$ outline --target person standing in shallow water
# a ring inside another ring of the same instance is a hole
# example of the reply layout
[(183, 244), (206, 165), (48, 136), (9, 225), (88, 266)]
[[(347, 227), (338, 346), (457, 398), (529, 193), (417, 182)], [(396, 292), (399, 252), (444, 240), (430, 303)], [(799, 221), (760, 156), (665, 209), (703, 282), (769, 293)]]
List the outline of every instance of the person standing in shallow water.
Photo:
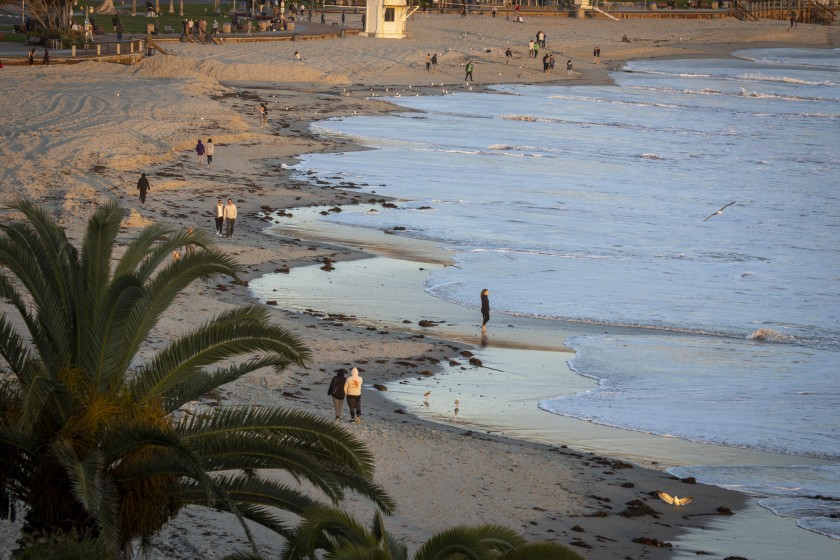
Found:
[(482, 332), (486, 332), (486, 325), (490, 319), (489, 289), (483, 289), (481, 293), (481, 311), (483, 319), (482, 326)]
[(351, 417), (350, 422), (361, 423), (361, 395), (363, 378), (359, 376), (358, 368), (351, 369), (351, 377), (347, 379), (344, 385), (344, 390)]
[(140, 178), (137, 184), (137, 188), (140, 192), (139, 193), (139, 199), (142, 205), (144, 202), (145, 204), (146, 194), (150, 189), (150, 184), (147, 178), (145, 173), (142, 173)]
[(345, 370), (341, 367), (333, 378), (328, 389), (328, 395), (332, 396), (336, 422), (340, 421), (345, 395), (344, 388), (346, 381), (345, 374)]

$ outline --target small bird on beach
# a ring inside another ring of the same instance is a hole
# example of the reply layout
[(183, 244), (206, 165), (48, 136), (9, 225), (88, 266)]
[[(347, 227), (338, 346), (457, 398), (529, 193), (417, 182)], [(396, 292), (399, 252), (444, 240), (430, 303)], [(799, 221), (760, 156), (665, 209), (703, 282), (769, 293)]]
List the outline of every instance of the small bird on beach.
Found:
[(662, 500), (669, 504), (677, 506), (687, 505), (693, 501), (693, 497), (688, 497), (678, 498), (677, 496), (673, 496), (673, 497), (666, 493), (661, 491), (656, 493)]
[(715, 216), (718, 215), (722, 214), (724, 209), (734, 204), (738, 201), (734, 201), (725, 205), (715, 212), (706, 217), (703, 221), (706, 221)]
[(432, 391), (427, 391), (423, 396), (424, 398), (428, 398), (430, 396), (431, 392)]
[(458, 398), (456, 398), (454, 402), (455, 402), (455, 406), (458, 407), (459, 407), (460, 403), (460, 399)]

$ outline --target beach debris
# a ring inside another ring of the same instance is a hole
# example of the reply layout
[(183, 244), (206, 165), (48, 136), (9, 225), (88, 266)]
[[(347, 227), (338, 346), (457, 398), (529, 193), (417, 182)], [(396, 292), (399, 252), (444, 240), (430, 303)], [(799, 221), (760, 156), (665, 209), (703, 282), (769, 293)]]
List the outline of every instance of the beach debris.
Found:
[(478, 367), (482, 367), (484, 365), (483, 364), (480, 359), (476, 358), (477, 357), (473, 357), (469, 359), (470, 366), (471, 365)]
[(673, 545), (671, 543), (663, 541), (659, 541), (658, 539), (646, 537), (639, 537), (632, 539), (632, 542), (642, 544), (659, 548), (672, 548)]
[(324, 257), (322, 263), (323, 261), (323, 266), (319, 269), (326, 271), (330, 271), (334, 270), (334, 267), (330, 258), (326, 257)]
[(266, 305), (276, 306), (278, 305), (277, 300), (267, 300), (266, 303)]
[(585, 532), (585, 529), (584, 529), (578, 525), (576, 525), (572, 527), (571, 530), (577, 532)]
[(734, 515), (734, 512), (729, 508), (724, 506), (720, 506), (715, 509), (717, 514), (721, 515), (725, 515), (729, 516)]
[(680, 498), (676, 496), (671, 496), (664, 492), (657, 492), (658, 497), (667, 503), (677, 506), (687, 505), (693, 501), (693, 497), (686, 497)]
[(728, 207), (737, 203), (737, 201), (733, 201), (723, 206), (718, 210), (714, 212), (705, 218), (703, 221), (706, 221), (715, 216), (718, 215), (722, 214), (724, 209)]
[(633, 500), (626, 503), (628, 507), (623, 511), (619, 513), (620, 516), (628, 518), (639, 517), (650, 515), (656, 519), (659, 519), (659, 512), (658, 512), (640, 500)]
[(590, 549), (594, 548), (592, 546), (581, 539), (577, 539), (569, 543), (570, 545), (579, 547), (581, 548)]
[(379, 384), (373, 384), (373, 387), (378, 390), (381, 391), (386, 391), (388, 390), (386, 386)]
[(421, 320), (418, 323), (419, 326), (424, 327), (433, 327), (444, 322), (440, 321), (422, 320)]
[(469, 358), (473, 356), (473, 353), (468, 350), (464, 350), (460, 352), (460, 355), (464, 357)]
[(680, 479), (681, 482), (685, 484), (697, 484), (695, 477), (688, 477)]

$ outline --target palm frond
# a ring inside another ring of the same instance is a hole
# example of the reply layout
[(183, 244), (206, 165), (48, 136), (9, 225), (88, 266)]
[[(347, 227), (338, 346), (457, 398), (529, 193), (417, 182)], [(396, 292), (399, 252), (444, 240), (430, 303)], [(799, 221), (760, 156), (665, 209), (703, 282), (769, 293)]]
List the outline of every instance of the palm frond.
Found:
[(65, 470), (71, 483), (71, 488), (75, 498), (98, 524), (101, 531), (100, 538), (104, 538), (109, 547), (114, 551), (118, 550), (120, 541), (116, 520), (117, 496), (112, 486), (101, 476), (105, 460), (103, 454), (96, 449), (83, 458), (79, 457), (71, 443), (64, 439), (57, 439), (52, 442), (51, 449), (52, 453)]
[(579, 554), (560, 544), (547, 542), (540, 542), (523, 544), (512, 550), (503, 553), (497, 557), (497, 560), (585, 560), (585, 558)]
[(422, 545), (415, 555), (414, 560), (440, 560), (448, 558), (458, 558), (459, 553), (463, 557), (477, 560), (493, 558), (500, 553), (508, 551), (525, 544), (525, 540), (512, 529), (496, 524), (473, 526), (458, 526), (443, 531), (433, 536)]
[[(123, 371), (129, 368), (130, 360), (177, 296), (190, 284), (199, 279), (205, 279), (219, 275), (235, 275), (238, 266), (231, 257), (213, 249), (195, 252), (187, 258), (166, 264), (152, 277), (146, 280), (145, 271), (136, 274), (146, 290), (146, 296), (132, 310), (127, 318), (126, 329), (127, 336), (125, 342), (124, 352), (126, 357), (124, 362), (118, 366), (118, 370)], [(170, 239), (155, 246), (154, 254), (161, 253), (161, 247), (178, 247)], [(170, 248), (163, 257), (151, 259), (160, 265), (169, 256)]]
[[(270, 361), (245, 363), (230, 371), (239, 371), (241, 375), (268, 364), (280, 369), (291, 363), (302, 365), (309, 356), (309, 351), (297, 337), (281, 327), (268, 323), (266, 310), (255, 306), (250, 306), (226, 311), (177, 340), (159, 353), (139, 374), (131, 385), (131, 391), (135, 399), (141, 402), (166, 395), (203, 368), (231, 358), (257, 353), (268, 354)], [(183, 402), (174, 404), (180, 406)]]
[(332, 507), (319, 506), (311, 508), (303, 515), (300, 524), (294, 530), (288, 539), (281, 554), (281, 560), (300, 560), (316, 558), (316, 551), (326, 551), (328, 555), (338, 549), (345, 544), (367, 548), (374, 548), (378, 546), (376, 540), (361, 523), (345, 511)]

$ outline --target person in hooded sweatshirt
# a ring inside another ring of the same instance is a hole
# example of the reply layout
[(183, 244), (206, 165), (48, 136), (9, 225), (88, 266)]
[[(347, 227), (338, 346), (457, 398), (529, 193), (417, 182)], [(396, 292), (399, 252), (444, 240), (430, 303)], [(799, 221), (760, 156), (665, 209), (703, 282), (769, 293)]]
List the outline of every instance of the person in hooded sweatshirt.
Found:
[(197, 154), (198, 160), (199, 165), (203, 163), (203, 158), (205, 154), (205, 147), (201, 140), (202, 139), (198, 139), (197, 146), (196, 144), (195, 150)]
[(351, 417), (350, 422), (361, 423), (361, 395), (363, 378), (359, 376), (358, 368), (351, 369), (351, 376), (346, 381), (344, 385), (344, 390)]
[(328, 391), (328, 395), (332, 396), (335, 413), (335, 420), (336, 422), (340, 421), (345, 395), (344, 387), (346, 382), (345, 374), (345, 370), (341, 367), (331, 381)]

